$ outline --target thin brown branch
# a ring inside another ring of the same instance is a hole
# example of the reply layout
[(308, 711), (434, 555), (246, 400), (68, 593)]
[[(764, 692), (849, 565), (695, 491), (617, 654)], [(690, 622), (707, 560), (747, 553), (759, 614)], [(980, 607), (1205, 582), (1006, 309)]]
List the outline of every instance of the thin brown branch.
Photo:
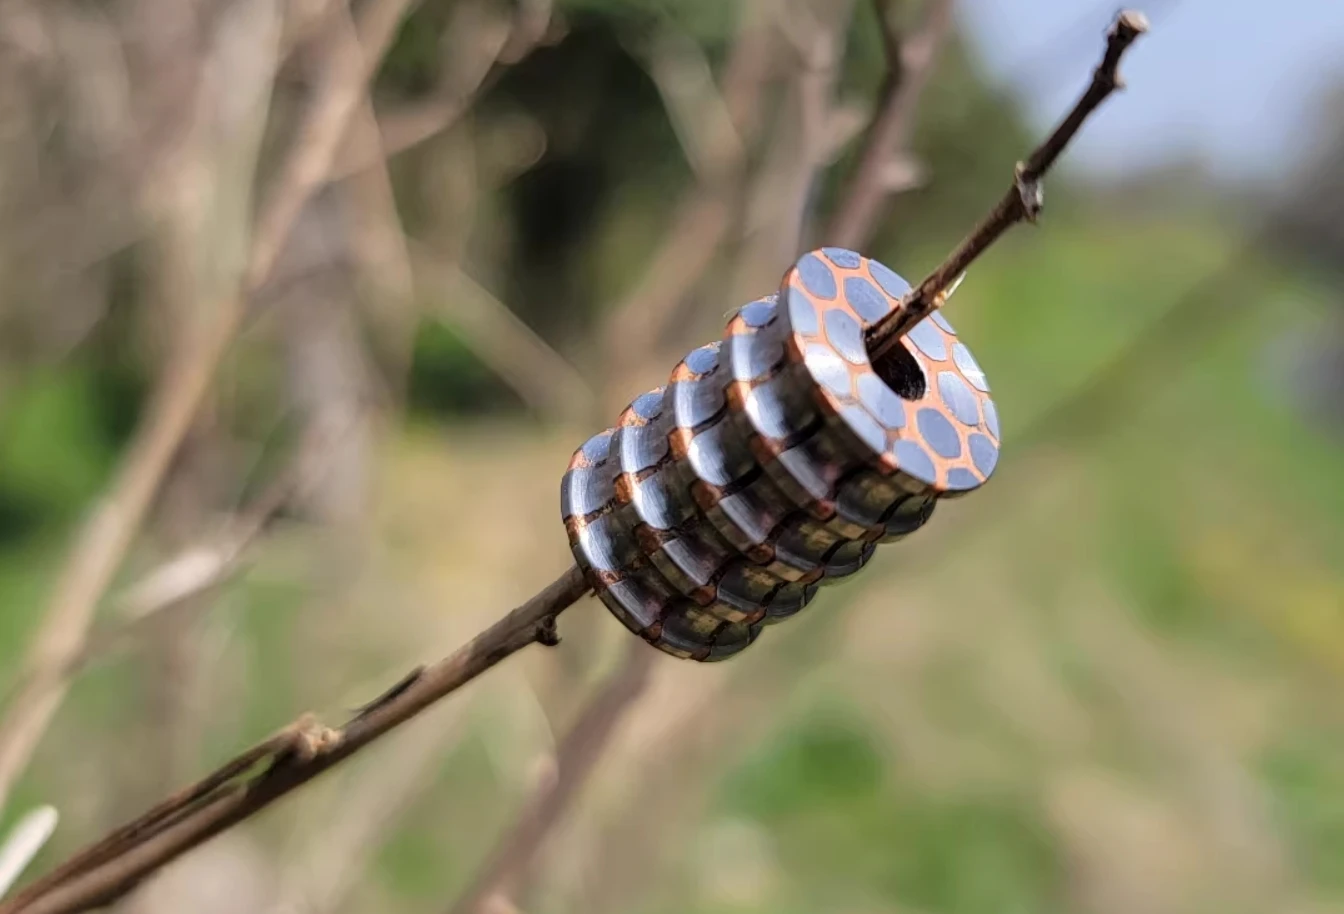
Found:
[(0, 905), (0, 914), (70, 914), (110, 903), (126, 894), (148, 875), (217, 834), (254, 815), (410, 719), (518, 651), (535, 642), (555, 644), (555, 618), (589, 591), (580, 569), (572, 567), (551, 584), (449, 656), (402, 679), (398, 685), (366, 706), (341, 728), (326, 728), (307, 715), (86, 849)]
[(416, 0), (375, 0), (362, 8), (357, 41), (337, 27), (329, 50), (328, 67), (302, 129), (259, 213), (239, 293), (209, 309), (201, 327), (185, 336), (166, 366), (118, 471), (78, 535), (58, 578), (58, 583), (24, 664), (31, 686), (19, 692), (0, 724), (0, 809), (63, 700), (67, 686), (63, 672), (82, 649), (97, 605), (130, 547), (245, 313), (247, 299), (268, 279), (299, 212), (326, 177), (350, 116), (396, 28)]
[(953, 19), (953, 0), (928, 0), (921, 25), (912, 37), (902, 40), (890, 22), (889, 2), (874, 0), (878, 15), (882, 20), (888, 67), (877, 110), (861, 141), (858, 165), (827, 231), (826, 243), (857, 250), (868, 243), (890, 195), (900, 189), (901, 163), (915, 125), (919, 103), (925, 92), (940, 50), (950, 32)]
[(1121, 11), (1109, 29), (1103, 58), (1094, 71), (1091, 83), (1072, 109), (1049, 136), (1026, 161), (1016, 167), (1012, 185), (991, 212), (932, 274), (903, 299), (902, 306), (867, 330), (866, 339), (869, 355), (875, 362), (888, 352), (901, 336), (941, 305), (948, 287), (982, 254), (1012, 226), (1023, 221), (1035, 221), (1043, 206), (1043, 190), (1041, 181), (1088, 117), (1115, 91), (1124, 85), (1117, 69), (1123, 54), (1148, 27), (1146, 18), (1138, 11)]
[(553, 772), (527, 800), (517, 820), (508, 828), (473, 882), (451, 908), (449, 914), (483, 914), (499, 900), (514, 902), (545, 840), (559, 822), (592, 773), (624, 715), (640, 698), (648, 681), (652, 653), (638, 639), (629, 639), (623, 663), (594, 693), (556, 749)]

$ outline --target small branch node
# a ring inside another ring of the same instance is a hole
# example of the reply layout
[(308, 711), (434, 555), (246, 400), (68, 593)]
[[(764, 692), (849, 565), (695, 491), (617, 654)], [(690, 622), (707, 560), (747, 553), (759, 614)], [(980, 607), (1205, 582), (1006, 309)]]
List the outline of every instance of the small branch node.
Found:
[(311, 725), (302, 729), (298, 732), (292, 752), (292, 759), (304, 764), (310, 763), (319, 756), (328, 752), (341, 742), (341, 732), (315, 721)]
[(283, 744), (273, 756), (272, 767), (294, 763), (307, 764), (340, 741), (340, 732), (324, 725), (310, 712), (306, 712), (285, 730)]
[(552, 647), (558, 646), (561, 642), (555, 616), (547, 616), (538, 623), (536, 637), (536, 641), (543, 646)]
[(1014, 183), (1024, 220), (1034, 224), (1043, 208), (1044, 204), (1044, 187), (1039, 178), (1028, 174), (1024, 163), (1019, 162), (1015, 169)]

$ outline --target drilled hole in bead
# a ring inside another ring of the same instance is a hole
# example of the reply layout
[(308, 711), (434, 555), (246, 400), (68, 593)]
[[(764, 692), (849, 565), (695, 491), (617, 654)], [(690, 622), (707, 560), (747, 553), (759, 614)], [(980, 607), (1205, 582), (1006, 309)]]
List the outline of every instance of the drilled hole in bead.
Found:
[(880, 358), (871, 363), (875, 374), (898, 396), (907, 401), (917, 400), (923, 397), (926, 391), (926, 378), (916, 359), (904, 345), (898, 343)]

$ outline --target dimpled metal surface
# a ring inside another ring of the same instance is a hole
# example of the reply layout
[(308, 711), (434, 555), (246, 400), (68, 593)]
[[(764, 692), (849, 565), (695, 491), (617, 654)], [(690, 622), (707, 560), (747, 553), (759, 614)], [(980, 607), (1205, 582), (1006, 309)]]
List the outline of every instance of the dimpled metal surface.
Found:
[(983, 373), (944, 317), (936, 312), (900, 340), (903, 380), (889, 386), (869, 362), (862, 332), (893, 309), (911, 286), (893, 271), (854, 252), (827, 247), (804, 255), (785, 275), (779, 291), (735, 311), (722, 340), (694, 350), (673, 369), (667, 386), (639, 396), (622, 412), (615, 427), (593, 437), (574, 453), (561, 485), (562, 513), (574, 556), (600, 599), (629, 629), (669, 655), (703, 661), (721, 660), (748, 647), (764, 627), (799, 612), (824, 585), (859, 571), (880, 543), (901, 539), (926, 523), (939, 499), (958, 496), (982, 486), (998, 462), (999, 422)]

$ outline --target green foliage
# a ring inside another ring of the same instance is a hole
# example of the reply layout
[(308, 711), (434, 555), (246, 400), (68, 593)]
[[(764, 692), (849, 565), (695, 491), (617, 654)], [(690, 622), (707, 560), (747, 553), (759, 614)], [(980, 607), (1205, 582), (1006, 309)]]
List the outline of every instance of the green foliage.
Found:
[(1108, 495), (1107, 523), (1102, 529), (1102, 553), (1110, 570), (1133, 595), (1132, 605), (1141, 612), (1145, 622), (1171, 633), (1190, 634), (1209, 622), (1207, 608), (1200, 603), (1197, 589), (1181, 548), (1182, 531), (1170, 522), (1170, 515), (1164, 504), (1154, 499), (1135, 498), (1132, 482), (1118, 477)]
[(556, 7), (563, 13), (573, 18), (592, 17), (613, 23), (618, 27), (646, 26), (659, 20), (666, 20), (698, 40), (708, 43), (722, 43), (734, 30), (742, 3), (731, 0), (560, 0)]
[(22, 536), (33, 527), (54, 518), (68, 517), (94, 494), (107, 471), (114, 453), (104, 431), (96, 378), (84, 371), (52, 370), (30, 374), (22, 385), (8, 392), (6, 408), (0, 418), (0, 540)]
[(402, 24), (383, 59), (376, 82), (377, 91), (391, 96), (412, 98), (429, 94), (439, 85), (444, 58), (442, 36), (451, 16), (453, 3), (440, 0), (436, 2), (421, 3)]
[(1261, 772), (1271, 789), (1278, 816), (1290, 832), (1296, 851), (1304, 861), (1313, 881), (1339, 899), (1344, 899), (1344, 743), (1335, 735), (1317, 731), (1297, 733), (1268, 752), (1262, 762)]
[[(492, 762), (480, 737), (468, 737), (453, 747), (440, 764), (435, 784), (428, 796), (409, 813), (403, 826), (377, 856), (377, 865), (389, 891), (400, 899), (417, 902), (417, 907), (442, 902), (446, 894), (465, 883), (489, 845), (481, 840), (482, 828), (496, 826), (495, 821), (505, 814), (498, 791), (481, 787), (493, 781)], [(468, 821), (474, 822), (479, 827), (461, 830), (444, 827)]]
[(411, 409), (429, 415), (484, 415), (519, 408), (520, 400), (443, 321), (429, 319), (421, 322), (414, 342), (412, 367), (406, 401)]
[(727, 809), (769, 823), (783, 823), (834, 804), (850, 806), (870, 801), (881, 789), (884, 776), (884, 760), (872, 744), (862, 721), (833, 711), (814, 714), (778, 736), (729, 779), (722, 792)]
[(1062, 911), (1058, 896), (1059, 864), (1051, 841), (1031, 806), (1012, 796), (942, 795), (901, 780), (901, 769), (872, 743), (872, 726), (833, 706), (819, 709), (790, 725), (732, 774), (722, 792), (722, 810), (749, 817), (766, 826), (779, 856), (779, 869), (785, 884), (777, 894), (788, 910), (831, 910), (876, 895), (889, 904), (954, 914)]
[(60, 556), (59, 550), (64, 543), (60, 535), (64, 530), (56, 528), (49, 534), (0, 544), (0, 670), (13, 670), (15, 661), (22, 651), (30, 628), (35, 618), (35, 607), (40, 607), (45, 599)]
[[(303, 604), (304, 590), (289, 581), (252, 577), (240, 583), (235, 594), (240, 630), (247, 633), (247, 649), (250, 655), (252, 673), (240, 723), (241, 730), (248, 735), (271, 732), (291, 713), (287, 711), (300, 703), (296, 687), (296, 669), (291, 660), (296, 653), (292, 631), (297, 615)], [(223, 751), (238, 743), (238, 734), (219, 734), (220, 746), (209, 748)], [(220, 605), (219, 611), (226, 612), (230, 609)]]

